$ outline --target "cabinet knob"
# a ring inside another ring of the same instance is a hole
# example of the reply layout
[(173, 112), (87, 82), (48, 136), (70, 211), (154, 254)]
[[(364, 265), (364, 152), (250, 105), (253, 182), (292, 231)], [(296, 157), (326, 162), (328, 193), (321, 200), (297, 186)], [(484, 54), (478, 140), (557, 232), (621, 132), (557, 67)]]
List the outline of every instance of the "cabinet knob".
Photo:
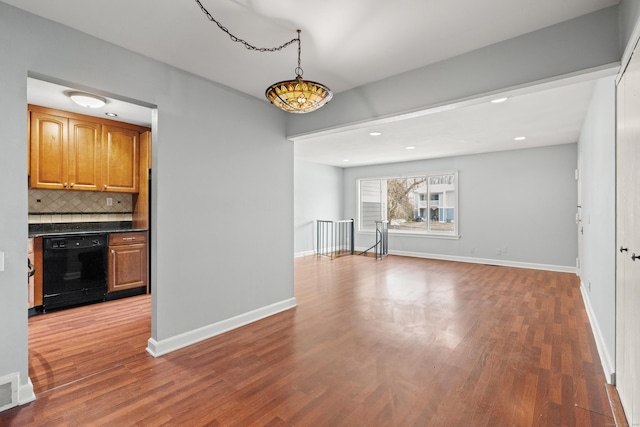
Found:
[(63, 185), (64, 188), (68, 187), (67, 186), (67, 182), (64, 182)]
[(71, 183), (70, 186), (70, 188), (73, 188), (74, 187), (74, 183)]
[(635, 255), (637, 254), (633, 253), (631, 258), (633, 262), (634, 261), (637, 259), (640, 259), (640, 255)]
[(105, 183), (103, 186), (104, 189), (107, 189), (107, 185)]
[(620, 253), (628, 251), (628, 248), (626, 248), (622, 246), (621, 245), (619, 249)]

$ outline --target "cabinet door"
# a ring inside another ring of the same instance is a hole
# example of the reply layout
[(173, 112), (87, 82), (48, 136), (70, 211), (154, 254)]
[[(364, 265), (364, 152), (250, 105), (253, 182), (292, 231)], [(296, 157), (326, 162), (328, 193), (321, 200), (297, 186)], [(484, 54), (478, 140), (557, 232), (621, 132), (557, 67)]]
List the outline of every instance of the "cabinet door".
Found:
[(78, 190), (102, 191), (101, 174), (101, 125), (96, 123), (71, 119), (69, 122), (69, 161), (68, 159), (69, 171), (68, 175), (69, 183), (68, 189)]
[(31, 129), (30, 135), (31, 149), (31, 164), (30, 187), (48, 189), (65, 189), (68, 185), (68, 119), (61, 117), (39, 112), (32, 112), (30, 121)]
[(43, 251), (42, 246), (43, 240), (42, 236), (28, 239), (28, 257), (36, 273), (28, 279), (28, 308), (31, 308), (35, 306), (42, 306), (43, 302), (42, 298), (43, 294), (42, 265), (43, 267)]
[(147, 245), (143, 243), (110, 247), (109, 268), (109, 278), (108, 291), (112, 292), (132, 288), (147, 286)]
[(137, 131), (110, 125), (103, 125), (102, 148), (102, 168), (103, 190), (114, 192), (120, 192), (137, 193), (139, 190), (139, 132)]
[[(28, 303), (27, 307), (30, 308), (34, 307), (34, 291), (35, 281), (34, 276), (29, 276), (28, 283)], [(30, 238), (28, 241), (28, 258), (32, 268), (35, 268), (34, 244), (34, 239)]]

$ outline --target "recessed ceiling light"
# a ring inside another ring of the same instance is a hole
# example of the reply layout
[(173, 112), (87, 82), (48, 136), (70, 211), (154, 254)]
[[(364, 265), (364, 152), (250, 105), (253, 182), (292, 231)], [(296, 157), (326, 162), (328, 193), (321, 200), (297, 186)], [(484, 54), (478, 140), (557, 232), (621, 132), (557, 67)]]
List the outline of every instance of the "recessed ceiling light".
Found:
[(520, 137), (515, 137), (514, 140), (519, 141), (524, 140), (527, 138), (524, 136), (518, 136)]
[(68, 93), (69, 98), (77, 104), (89, 108), (98, 108), (103, 106), (107, 103), (106, 99), (98, 96), (87, 93), (74, 91)]
[(378, 131), (373, 131), (375, 132), (370, 132), (369, 135), (372, 136), (378, 136), (382, 135), (382, 133)]
[(415, 146), (409, 146), (405, 147), (407, 150), (412, 150), (416, 148)]
[(507, 100), (509, 98), (505, 97), (501, 97), (503, 98), (498, 98), (491, 100), (491, 103), (501, 103)]
[(104, 114), (110, 117), (116, 117), (119, 116), (115, 113), (111, 112), (107, 112)]
[(343, 162), (349, 162), (349, 159), (344, 159)]

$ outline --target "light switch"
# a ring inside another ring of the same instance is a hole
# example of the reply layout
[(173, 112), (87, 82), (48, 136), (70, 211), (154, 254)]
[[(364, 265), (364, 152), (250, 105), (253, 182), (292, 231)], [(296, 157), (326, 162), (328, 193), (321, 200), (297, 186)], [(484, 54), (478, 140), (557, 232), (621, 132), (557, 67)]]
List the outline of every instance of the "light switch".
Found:
[(3, 271), (4, 271), (4, 251), (0, 251), (0, 272)]

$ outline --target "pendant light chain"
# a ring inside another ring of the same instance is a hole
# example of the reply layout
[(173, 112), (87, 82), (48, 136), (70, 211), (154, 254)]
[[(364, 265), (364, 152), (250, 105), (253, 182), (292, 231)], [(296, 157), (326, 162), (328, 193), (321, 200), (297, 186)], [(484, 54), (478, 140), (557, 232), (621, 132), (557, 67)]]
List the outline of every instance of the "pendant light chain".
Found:
[(296, 75), (295, 79), (282, 81), (269, 86), (265, 92), (265, 95), (270, 102), (277, 107), (285, 111), (292, 113), (306, 113), (314, 111), (320, 108), (332, 99), (333, 94), (329, 88), (321, 83), (305, 80), (302, 79), (303, 71), (301, 64), (301, 30), (297, 29), (297, 37), (279, 46), (270, 48), (257, 47), (234, 35), (224, 26), (212, 16), (199, 0), (195, 0), (203, 12), (211, 22), (213, 22), (235, 42), (242, 43), (246, 49), (254, 51), (265, 52), (273, 52), (280, 51), (291, 44), (298, 43), (298, 59), (297, 66), (295, 70)]
[(303, 75), (303, 71), (301, 67), (301, 42), (300, 35), (301, 31), (299, 28), (297, 31), (298, 35), (297, 39), (298, 45), (298, 67), (294, 70), (296, 74), (297, 77), (301, 77)]
[(287, 42), (282, 45), (275, 47), (267, 48), (254, 46), (230, 33), (230, 31), (212, 16), (199, 0), (195, 0), (203, 12), (211, 22), (213, 22), (224, 32), (228, 34), (232, 41), (241, 43), (249, 50), (263, 52), (273, 52), (280, 51), (284, 48), (294, 43), (298, 42), (298, 63), (300, 66), (300, 30), (298, 30), (298, 37), (291, 40)]

